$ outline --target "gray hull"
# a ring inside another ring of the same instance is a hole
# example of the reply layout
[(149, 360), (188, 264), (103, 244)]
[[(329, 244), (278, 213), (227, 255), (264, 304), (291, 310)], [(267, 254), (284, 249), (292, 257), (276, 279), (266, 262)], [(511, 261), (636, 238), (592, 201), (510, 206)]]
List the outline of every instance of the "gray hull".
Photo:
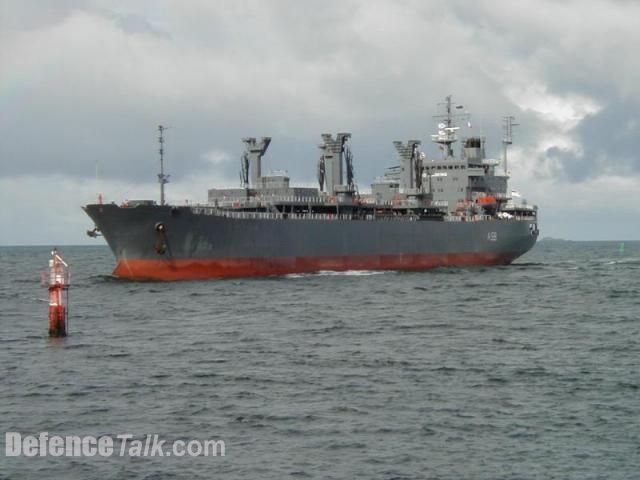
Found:
[(180, 279), (213, 278), (310, 272), (322, 270), (378, 269), (418, 270), (442, 266), (507, 264), (531, 249), (537, 240), (536, 220), (412, 221), (405, 219), (355, 220), (297, 218), (234, 218), (188, 207), (146, 206), (123, 208), (113, 205), (87, 205), (85, 210), (103, 234), (118, 261), (114, 275), (127, 278), (173, 280)]

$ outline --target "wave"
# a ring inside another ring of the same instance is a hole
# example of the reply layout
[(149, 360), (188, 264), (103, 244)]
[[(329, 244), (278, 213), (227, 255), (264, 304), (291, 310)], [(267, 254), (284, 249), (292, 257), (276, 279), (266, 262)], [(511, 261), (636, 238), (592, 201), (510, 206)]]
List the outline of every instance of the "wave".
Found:
[(634, 257), (630, 257), (628, 258), (624, 258), (616, 260), (610, 260), (604, 261), (605, 266), (606, 265), (629, 264), (633, 265), (636, 264), (640, 264), (640, 258)]
[(294, 279), (301, 278), (329, 276), (364, 276), (379, 275), (391, 272), (387, 270), (358, 270), (338, 271), (325, 270), (311, 273), (297, 273), (284, 275), (282, 278)]

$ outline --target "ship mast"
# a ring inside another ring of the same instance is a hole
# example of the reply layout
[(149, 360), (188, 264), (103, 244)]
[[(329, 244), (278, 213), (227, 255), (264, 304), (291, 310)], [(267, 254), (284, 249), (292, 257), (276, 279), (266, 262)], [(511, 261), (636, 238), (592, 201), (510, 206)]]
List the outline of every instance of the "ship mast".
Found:
[(504, 172), (505, 176), (508, 176), (507, 161), (507, 154), (508, 146), (513, 143), (512, 138), (512, 130), (514, 126), (518, 126), (518, 123), (514, 123), (515, 117), (513, 116), (503, 116), (503, 129), (504, 133), (502, 142), (503, 144), (503, 156)]
[(159, 142), (160, 168), (160, 172), (158, 175), (158, 181), (160, 185), (160, 205), (165, 205), (165, 195), (164, 188), (165, 184), (169, 183), (169, 179), (170, 175), (165, 175), (164, 170), (164, 131), (167, 128), (159, 124), (158, 128), (159, 134), (158, 140)]
[(438, 134), (431, 135), (433, 142), (440, 144), (445, 151), (445, 158), (453, 157), (453, 149), (452, 144), (457, 141), (457, 136), (456, 132), (461, 128), (455, 125), (455, 121), (459, 119), (468, 118), (468, 113), (457, 114), (452, 111), (455, 109), (463, 109), (464, 105), (459, 105), (452, 102), (452, 96), (448, 95), (445, 99), (445, 103), (440, 103), (439, 106), (444, 106), (445, 113), (441, 115), (437, 115), (433, 117), (436, 120), (441, 120), (438, 124)]

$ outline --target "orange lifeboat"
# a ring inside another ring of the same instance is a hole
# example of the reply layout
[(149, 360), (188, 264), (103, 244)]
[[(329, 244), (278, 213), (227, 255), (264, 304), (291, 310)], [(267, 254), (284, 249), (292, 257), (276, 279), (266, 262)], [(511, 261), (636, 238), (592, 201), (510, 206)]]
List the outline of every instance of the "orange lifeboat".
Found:
[(486, 205), (495, 204), (497, 199), (493, 196), (485, 196), (477, 199), (476, 202), (481, 205)]

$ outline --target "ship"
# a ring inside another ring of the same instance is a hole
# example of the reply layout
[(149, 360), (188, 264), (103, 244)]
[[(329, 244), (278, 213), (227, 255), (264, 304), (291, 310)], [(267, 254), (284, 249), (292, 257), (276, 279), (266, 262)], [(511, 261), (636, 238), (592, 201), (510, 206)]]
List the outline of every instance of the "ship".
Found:
[[(103, 236), (116, 258), (115, 277), (136, 280), (185, 280), (299, 274), (324, 271), (377, 270), (419, 271), (440, 267), (508, 265), (534, 247), (539, 234), (537, 206), (529, 204), (518, 192), (508, 190), (507, 149), (512, 143), (514, 116), (503, 117), (502, 160), (487, 158), (485, 154), (486, 137), (476, 135), (462, 136), (461, 122), (469, 122), (470, 114), (448, 96), (439, 106), (440, 112), (434, 116), (438, 130), (430, 139), (439, 146), (439, 155), (430, 159), (421, 149), (421, 140), (393, 141), (398, 158), (371, 186), (370, 191), (360, 192), (354, 177), (354, 156), (350, 145), (351, 133), (321, 134), (320, 157), (316, 162), (318, 188), (292, 186), (285, 171), (262, 175), (262, 162), (272, 137), (243, 137), (244, 151), (240, 157), (240, 180), (238, 188), (210, 188), (206, 203), (177, 205), (165, 202), (165, 189), (169, 176), (164, 173), (164, 128), (159, 126), (160, 158), (160, 200), (129, 200), (120, 204), (99, 202), (82, 207), (96, 226), (87, 232), (91, 237)], [(457, 141), (460, 145), (459, 153), (454, 151)]]

